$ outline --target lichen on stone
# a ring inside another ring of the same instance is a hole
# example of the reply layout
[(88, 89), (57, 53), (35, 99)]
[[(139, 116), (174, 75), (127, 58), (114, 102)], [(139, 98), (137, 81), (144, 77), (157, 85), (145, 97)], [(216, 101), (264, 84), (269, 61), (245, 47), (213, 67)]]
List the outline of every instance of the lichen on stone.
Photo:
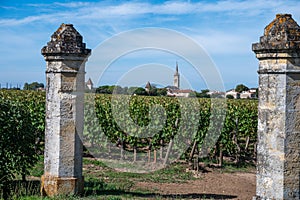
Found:
[(258, 43), (253, 44), (252, 47), (253, 51), (268, 51), (277, 50), (300, 49), (300, 28), (296, 21), (293, 19), (291, 14), (277, 14), (275, 19), (268, 25), (265, 27), (264, 31), (264, 35), (260, 38), (260, 42)]
[(44, 46), (41, 51), (42, 51), (43, 56), (45, 54), (65, 54), (63, 53), (72, 54), (82, 54), (86, 55), (90, 53), (91, 51), (90, 49), (86, 49), (86, 45), (82, 41), (83, 39), (79, 32), (74, 28), (72, 24), (61, 24), (61, 26), (55, 31), (51, 37), (51, 39), (47, 44), (47, 46)]

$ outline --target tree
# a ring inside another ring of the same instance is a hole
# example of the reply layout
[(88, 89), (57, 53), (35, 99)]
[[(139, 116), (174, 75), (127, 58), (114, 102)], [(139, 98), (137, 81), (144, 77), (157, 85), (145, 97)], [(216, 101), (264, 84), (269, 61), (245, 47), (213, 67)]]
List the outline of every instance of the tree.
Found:
[(167, 89), (165, 88), (157, 88), (157, 96), (166, 96), (167, 94)]
[(29, 84), (26, 82), (24, 85), (23, 90), (29, 90)]
[(33, 82), (29, 84), (26, 82), (24, 85), (23, 90), (37, 90), (39, 88), (44, 88), (44, 84), (43, 83)]
[(242, 84), (240, 84), (236, 86), (235, 91), (239, 93), (244, 92), (242, 91), (247, 91), (250, 89), (248, 87)]
[(123, 90), (123, 94), (128, 94), (128, 87), (124, 87)]
[(259, 96), (259, 90), (260, 89), (256, 88), (256, 92), (255, 93), (257, 99)]
[(123, 94), (123, 88), (121, 86), (115, 85), (117, 86), (113, 86), (113, 90), (112, 90), (114, 94)]
[(202, 89), (200, 93), (196, 93), (196, 97), (203, 98), (210, 98), (210, 95), (208, 94), (206, 94), (210, 91), (207, 89), (203, 90)]
[(225, 97), (228, 99), (234, 99), (234, 96), (230, 94)]
[(200, 94), (195, 91), (194, 91), (190, 93), (189, 92), (189, 97), (193, 97), (191, 98), (197, 97), (197, 94)]
[(134, 94), (139, 95), (147, 95), (147, 93), (145, 89), (140, 87), (138, 87), (134, 92)]
[(130, 87), (129, 89), (128, 87), (127, 93), (130, 95), (136, 94), (137, 95), (147, 95), (148, 94), (144, 88), (140, 87)]
[(96, 89), (96, 93), (105, 94), (112, 94), (112, 92), (110, 88), (110, 86), (106, 85), (102, 86), (101, 86)]
[(148, 92), (149, 95), (152, 96), (157, 96), (157, 88), (155, 86), (151, 86), (151, 87)]

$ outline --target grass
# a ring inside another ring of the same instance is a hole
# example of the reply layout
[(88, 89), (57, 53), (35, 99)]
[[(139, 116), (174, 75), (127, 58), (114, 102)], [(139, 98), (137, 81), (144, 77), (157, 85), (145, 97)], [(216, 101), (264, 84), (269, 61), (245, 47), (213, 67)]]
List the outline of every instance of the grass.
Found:
[(238, 165), (234, 163), (225, 162), (223, 167), (222, 172), (227, 173), (245, 172), (250, 172), (255, 170), (256, 168), (256, 166), (252, 163), (243, 163)]
[[(174, 163), (163, 169), (147, 173), (134, 173), (118, 171), (109, 167), (104, 163), (96, 159), (88, 158), (83, 158), (83, 174), (85, 178), (85, 192), (82, 197), (70, 196), (60, 196), (53, 198), (42, 198), (39, 193), (40, 187), (40, 182), (33, 177), (40, 177), (43, 173), (43, 157), (41, 157), (34, 167), (30, 171), (32, 180), (30, 180), (25, 184), (19, 181), (15, 181), (16, 184), (11, 188), (14, 194), (11, 199), (32, 200), (40, 200), (42, 199), (47, 200), (66, 199), (70, 200), (83, 199), (89, 200), (90, 199), (146, 199), (150, 198), (155, 199), (171, 199), (174, 197), (166, 197), (163, 195), (156, 194), (154, 189), (145, 189), (136, 187), (134, 183), (141, 182), (168, 183), (184, 183), (190, 180), (196, 179), (191, 172), (186, 172), (187, 165), (182, 163)], [(238, 167), (233, 164), (224, 162), (224, 168), (218, 169), (221, 173), (243, 172), (255, 169), (252, 166), (248, 165)]]
[(256, 165), (252, 162), (244, 162), (236, 163), (228, 160), (223, 160), (223, 164), (222, 167), (217, 166), (218, 161), (215, 159), (210, 160), (209, 158), (202, 158), (200, 161), (200, 163), (204, 164), (206, 166), (213, 168), (215, 168), (215, 170), (219, 170), (222, 173), (226, 173), (245, 172), (252, 172), (254, 169), (255, 171)]
[(35, 177), (41, 177), (43, 175), (44, 169), (44, 156), (40, 156), (38, 162), (31, 168), (29, 172), (30, 174), (31, 175)]
[[(123, 172), (117, 171), (108, 167), (102, 162), (98, 160), (90, 159), (84, 159), (84, 164), (86, 165), (85, 170), (86, 173), (85, 178), (91, 175), (99, 177), (106, 180), (112, 179), (113, 180), (122, 182), (122, 181), (130, 179), (134, 179), (135, 181), (146, 182), (166, 183), (183, 182), (193, 179), (192, 174), (185, 172), (186, 166), (180, 163), (176, 163), (169, 165), (165, 168), (155, 171), (147, 173), (141, 173)], [(97, 166), (102, 168), (97, 170)]]
[[(105, 163), (95, 159), (83, 158), (83, 174), (85, 178), (85, 194), (80, 199), (123, 199), (121, 198), (130, 199), (134, 198), (137, 199), (142, 199), (149, 196), (153, 197), (157, 196), (153, 192), (145, 189), (134, 188), (134, 182), (160, 182), (158, 183), (184, 182), (193, 178), (189, 174), (185, 172), (185, 167), (179, 164), (173, 164), (163, 169), (149, 173), (134, 173), (117, 171), (105, 165)], [(12, 189), (13, 193), (12, 199), (40, 200), (41, 199), (78, 199), (80, 197), (66, 196), (61, 196), (53, 198), (43, 198), (39, 196), (40, 185), (39, 181), (29, 180), (26, 185), (20, 184), (15, 185)], [(43, 158), (42, 156), (30, 172), (31, 177), (40, 177), (43, 173)]]

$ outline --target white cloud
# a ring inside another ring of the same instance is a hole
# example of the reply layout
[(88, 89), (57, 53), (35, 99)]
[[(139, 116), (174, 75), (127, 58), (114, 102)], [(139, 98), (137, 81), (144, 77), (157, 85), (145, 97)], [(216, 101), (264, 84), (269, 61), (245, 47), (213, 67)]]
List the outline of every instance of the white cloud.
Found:
[(178, 2), (169, 1), (159, 4), (136, 2), (129, 2), (110, 5), (106, 3), (82, 2), (56, 3), (50, 4), (30, 4), (30, 6), (53, 8), (48, 14), (37, 15), (33, 16), (28, 16), (20, 19), (12, 18), (4, 19), (3, 17), (0, 21), (0, 25), (5, 26), (24, 24), (39, 21), (54, 21), (68, 19), (86, 20), (87, 19), (104, 19), (109, 20), (113, 18), (128, 18), (135, 16), (151, 14), (156, 15), (168, 15), (175, 16), (182, 15), (214, 13), (215, 12), (222, 13), (222, 15), (242, 15), (243, 17), (252, 16), (263, 13), (267, 11), (280, 11), (281, 8), (285, 8), (282, 10), (299, 12), (300, 2), (296, 1), (291, 1), (287, 2), (282, 0), (276, 1), (267, 0), (267, 1), (256, 0), (240, 1), (226, 0), (224, 1), (219, 1), (211, 3), (205, 2), (186, 2), (176, 1)]
[(4, 26), (13, 26), (17, 25), (26, 24), (41, 20), (46, 19), (47, 19), (49, 15), (40, 15), (38, 16), (31, 16), (20, 19), (1, 19), (0, 22), (0, 27), (1, 25)]
[[(224, 31), (217, 30), (213, 31), (209, 31), (204, 35), (192, 35), (191, 38), (192, 38), (196, 41), (210, 54), (243, 54), (247, 53), (252, 50), (251, 49), (251, 43), (255, 42), (249, 35), (237, 33), (228, 32)], [(259, 37), (258, 35), (257, 38)]]
[(247, 1), (238, 1), (229, 0), (225, 1), (219, 1), (215, 3), (203, 4), (201, 6), (200, 10), (204, 12), (216, 12), (229, 11), (231, 12), (235, 11), (239, 13), (242, 11), (249, 11), (256, 10), (269, 9), (273, 7), (276, 7), (283, 3), (280, 1), (272, 1), (268, 0), (264, 1), (257, 0)]
[[(55, 2), (52, 4), (59, 6), (70, 8), (75, 8), (87, 6), (91, 6), (92, 3), (86, 2), (73, 2), (65, 3)], [(46, 5), (48, 4), (43, 4)]]
[(1, 9), (10, 10), (16, 10), (19, 9), (13, 6), (0, 6)]

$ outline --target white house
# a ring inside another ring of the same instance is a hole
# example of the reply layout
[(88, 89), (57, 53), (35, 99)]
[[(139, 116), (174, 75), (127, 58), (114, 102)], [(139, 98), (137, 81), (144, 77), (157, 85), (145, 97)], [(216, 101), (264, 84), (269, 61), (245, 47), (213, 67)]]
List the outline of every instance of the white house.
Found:
[(241, 92), (242, 93), (237, 92), (233, 89), (226, 92), (226, 98), (228, 95), (232, 95), (235, 99), (250, 99), (257, 98), (256, 93), (256, 88), (251, 88), (250, 90)]
[(193, 91), (189, 89), (182, 89), (184, 90), (176, 89), (171, 89), (167, 88), (167, 96), (176, 97), (189, 97), (190, 95)]
[(244, 91), (241, 93), (240, 94), (240, 98), (243, 99), (247, 99), (256, 98), (256, 90), (250, 90), (248, 91)]
[(235, 99), (239, 99), (240, 97), (240, 93), (235, 91), (234, 89), (232, 90), (230, 90), (226, 92), (225, 96), (227, 97), (229, 95), (233, 96)]
[(224, 98), (225, 97), (225, 93), (220, 91), (210, 91), (206, 93), (211, 96), (213, 98), (219, 97), (220, 98)]

